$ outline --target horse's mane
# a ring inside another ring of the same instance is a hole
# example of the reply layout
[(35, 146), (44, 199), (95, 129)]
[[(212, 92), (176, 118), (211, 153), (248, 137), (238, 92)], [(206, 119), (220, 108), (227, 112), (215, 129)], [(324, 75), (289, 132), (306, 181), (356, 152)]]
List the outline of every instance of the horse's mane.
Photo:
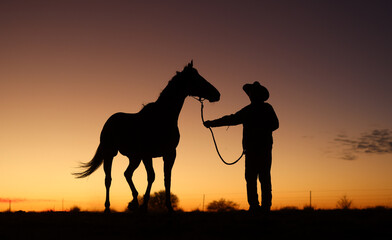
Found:
[(141, 110), (146, 110), (150, 107), (151, 107), (156, 104), (155, 103), (159, 101), (163, 101), (164, 100), (172, 97), (175, 96), (176, 93), (178, 93), (179, 84), (178, 83), (180, 79), (179, 75), (182, 73), (178, 72), (177, 73), (177, 74), (173, 76), (174, 77), (170, 80), (169, 81), (165, 88), (162, 90), (156, 102), (155, 102), (151, 102), (146, 104), (143, 104), (143, 106)]
[(180, 92), (179, 89), (185, 87), (181, 84), (178, 83), (181, 81), (181, 75), (186, 71), (191, 68), (193, 68), (193, 65), (191, 64), (187, 64), (189, 65), (185, 66), (182, 72), (178, 72), (178, 70), (176, 73), (161, 92), (156, 102), (151, 102), (143, 106), (142, 110), (147, 107), (159, 101), (163, 101), (167, 99), (169, 99), (175, 96)]
[(180, 84), (182, 72), (177, 72), (173, 77), (168, 83), (166, 87), (162, 90), (159, 96), (157, 101), (162, 100), (173, 97), (174, 96), (180, 92), (179, 90), (182, 88), (183, 88), (183, 84)]

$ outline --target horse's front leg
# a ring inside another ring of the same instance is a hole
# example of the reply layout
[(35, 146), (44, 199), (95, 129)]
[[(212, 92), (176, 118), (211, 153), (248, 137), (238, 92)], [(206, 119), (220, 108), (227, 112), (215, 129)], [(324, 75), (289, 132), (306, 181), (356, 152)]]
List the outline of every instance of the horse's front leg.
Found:
[(171, 203), (171, 199), (170, 195), (171, 191), (171, 177), (172, 167), (173, 167), (176, 156), (176, 150), (173, 151), (163, 156), (164, 166), (164, 177), (165, 187), (166, 201), (166, 205), (168, 209), (169, 212), (173, 212), (173, 208)]

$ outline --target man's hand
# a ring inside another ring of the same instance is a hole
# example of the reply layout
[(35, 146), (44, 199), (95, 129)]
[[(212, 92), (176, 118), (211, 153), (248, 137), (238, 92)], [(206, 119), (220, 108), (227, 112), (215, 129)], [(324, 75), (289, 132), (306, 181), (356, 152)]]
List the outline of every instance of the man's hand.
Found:
[(210, 128), (211, 126), (211, 121), (208, 120), (203, 123), (203, 124), (206, 128)]

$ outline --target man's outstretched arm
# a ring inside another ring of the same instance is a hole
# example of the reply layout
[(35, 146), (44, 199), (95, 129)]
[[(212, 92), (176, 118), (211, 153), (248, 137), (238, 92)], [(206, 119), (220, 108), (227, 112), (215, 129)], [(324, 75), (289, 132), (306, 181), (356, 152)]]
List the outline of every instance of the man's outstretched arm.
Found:
[(221, 118), (209, 121), (205, 121), (204, 124), (204, 126), (208, 128), (211, 127), (230, 126), (241, 124), (243, 123), (244, 116), (246, 113), (247, 109), (246, 107), (234, 114), (224, 116)]
[(237, 125), (241, 123), (235, 116), (233, 113), (232, 115), (228, 115), (221, 118), (215, 120), (207, 121), (204, 122), (204, 126), (208, 128), (209, 127), (215, 127), (226, 126)]

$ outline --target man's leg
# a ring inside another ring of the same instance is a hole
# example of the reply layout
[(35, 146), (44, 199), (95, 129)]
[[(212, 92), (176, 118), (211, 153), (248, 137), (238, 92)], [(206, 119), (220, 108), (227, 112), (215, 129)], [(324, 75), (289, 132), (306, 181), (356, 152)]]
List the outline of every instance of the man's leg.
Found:
[(258, 173), (256, 164), (255, 164), (257, 160), (252, 152), (247, 152), (245, 156), (245, 175), (247, 190), (247, 196), (248, 202), (250, 206), (250, 211), (259, 209), (259, 203), (257, 191), (257, 177)]
[(261, 186), (262, 196), (262, 209), (268, 211), (269, 211), (272, 204), (272, 196), (271, 175), (271, 161), (272, 163), (271, 149), (266, 149), (266, 152), (263, 153), (263, 156), (260, 156), (262, 161), (262, 163), (260, 171), (259, 178)]

